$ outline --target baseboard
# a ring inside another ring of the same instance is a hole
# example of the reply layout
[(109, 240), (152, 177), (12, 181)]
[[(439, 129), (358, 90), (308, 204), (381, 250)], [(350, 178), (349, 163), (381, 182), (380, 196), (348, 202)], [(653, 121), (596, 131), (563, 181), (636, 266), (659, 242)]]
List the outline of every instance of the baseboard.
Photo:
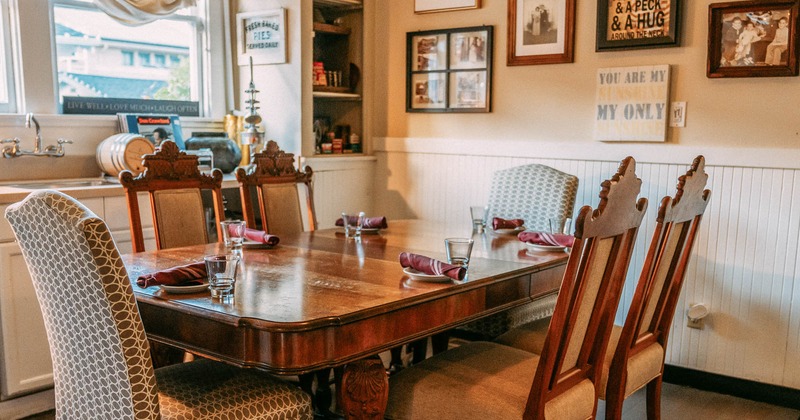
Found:
[(667, 364), (664, 368), (664, 381), (673, 384), (689, 386), (695, 388), (734, 396), (794, 409), (800, 409), (800, 390), (769, 384), (690, 369)]

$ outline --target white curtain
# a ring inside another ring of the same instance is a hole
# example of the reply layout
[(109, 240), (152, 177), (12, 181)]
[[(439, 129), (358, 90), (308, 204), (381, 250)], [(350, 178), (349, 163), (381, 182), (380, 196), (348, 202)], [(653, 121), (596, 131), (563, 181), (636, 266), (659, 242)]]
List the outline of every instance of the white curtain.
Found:
[(194, 6), (197, 0), (93, 0), (98, 7), (111, 17), (121, 23), (129, 25), (140, 25), (148, 23), (175, 12), (181, 8)]

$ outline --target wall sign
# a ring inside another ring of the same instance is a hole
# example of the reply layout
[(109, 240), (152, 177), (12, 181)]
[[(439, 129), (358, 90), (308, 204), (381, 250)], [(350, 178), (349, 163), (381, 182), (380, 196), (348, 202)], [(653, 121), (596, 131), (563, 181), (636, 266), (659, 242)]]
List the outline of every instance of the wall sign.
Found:
[(679, 39), (681, 0), (599, 0), (598, 5), (598, 12), (596, 50), (601, 51), (617, 49), (633, 49), (674, 46), (679, 46)]
[(666, 130), (669, 111), (668, 105), (670, 70), (669, 65), (598, 69), (597, 76), (596, 106), (595, 113), (595, 139), (601, 141), (637, 141), (662, 142), (666, 140)]
[(286, 27), (285, 8), (270, 10), (237, 14), (237, 28), (238, 66), (249, 65), (249, 57), (253, 58), (253, 64), (275, 64), (286, 63)]

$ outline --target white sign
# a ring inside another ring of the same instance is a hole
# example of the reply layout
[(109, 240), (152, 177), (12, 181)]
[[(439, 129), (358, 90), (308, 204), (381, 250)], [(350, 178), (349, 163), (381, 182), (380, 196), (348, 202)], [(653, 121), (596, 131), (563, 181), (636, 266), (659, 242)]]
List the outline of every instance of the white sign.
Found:
[(281, 8), (272, 10), (237, 14), (238, 65), (243, 66), (249, 64), (249, 57), (253, 58), (253, 64), (275, 64), (286, 63), (286, 26), (285, 9)]
[(598, 69), (595, 116), (595, 140), (604, 141), (638, 141), (661, 142), (666, 140), (667, 123), (670, 111), (668, 105), (670, 70), (669, 65)]

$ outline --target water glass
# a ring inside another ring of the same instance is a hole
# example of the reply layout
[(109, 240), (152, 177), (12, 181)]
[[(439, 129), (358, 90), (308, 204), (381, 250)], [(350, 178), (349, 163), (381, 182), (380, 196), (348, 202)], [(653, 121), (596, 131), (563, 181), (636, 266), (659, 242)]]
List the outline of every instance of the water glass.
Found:
[(232, 220), (230, 221), (224, 221), (220, 222), (225, 247), (233, 249), (240, 249), (244, 241), (245, 237), (246, 221)]
[(364, 221), (365, 217), (365, 212), (360, 212), (356, 215), (349, 215), (345, 212), (342, 212), (342, 218), (343, 222), (344, 230), (346, 237), (351, 237), (356, 239), (360, 239)]
[(471, 206), (470, 208), (473, 230), (479, 233), (483, 231), (486, 225), (488, 214), (489, 206)]
[(213, 298), (223, 299), (233, 294), (238, 268), (241, 258), (238, 254), (221, 254), (219, 255), (212, 255), (204, 257), (211, 294)]
[(448, 263), (461, 266), (467, 269), (470, 259), (470, 257), (474, 241), (470, 238), (447, 238), (445, 240), (446, 254)]
[(554, 234), (572, 234), (571, 230), (572, 218), (555, 217), (557, 218), (549, 218), (549, 233)]

